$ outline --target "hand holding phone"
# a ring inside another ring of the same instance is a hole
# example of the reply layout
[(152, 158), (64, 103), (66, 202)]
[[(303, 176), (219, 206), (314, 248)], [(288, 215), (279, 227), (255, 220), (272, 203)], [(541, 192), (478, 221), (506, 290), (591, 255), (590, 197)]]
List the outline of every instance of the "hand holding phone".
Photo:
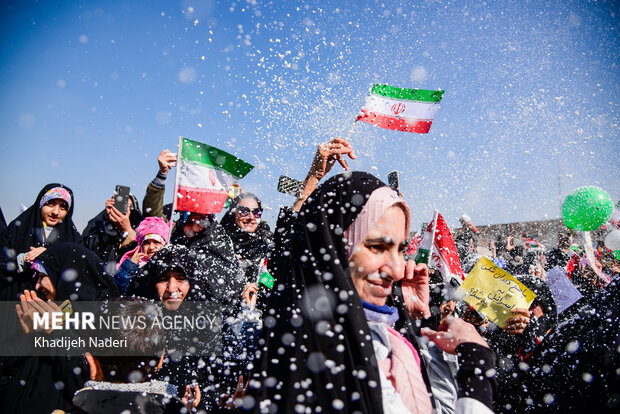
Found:
[(161, 152), (158, 157), (158, 163), (160, 172), (164, 174), (168, 173), (170, 169), (176, 165), (177, 154), (173, 153), (166, 149)]

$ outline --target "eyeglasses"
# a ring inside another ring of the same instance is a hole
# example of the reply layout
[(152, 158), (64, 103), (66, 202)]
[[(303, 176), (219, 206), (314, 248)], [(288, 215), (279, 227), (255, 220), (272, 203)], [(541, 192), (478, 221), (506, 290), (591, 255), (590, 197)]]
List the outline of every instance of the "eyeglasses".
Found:
[(238, 206), (237, 208), (236, 206), (236, 211), (239, 216), (244, 217), (248, 216), (250, 213), (256, 218), (260, 218), (262, 214), (263, 210), (260, 207), (253, 209), (243, 206)]

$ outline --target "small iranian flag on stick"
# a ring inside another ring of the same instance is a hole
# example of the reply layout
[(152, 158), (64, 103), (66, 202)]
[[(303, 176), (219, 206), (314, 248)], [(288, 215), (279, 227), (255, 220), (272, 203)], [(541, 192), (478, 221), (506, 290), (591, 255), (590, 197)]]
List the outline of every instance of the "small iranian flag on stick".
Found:
[(442, 98), (444, 90), (430, 90), (401, 88), (380, 84), (373, 85), (362, 109), (356, 120), (361, 121), (387, 129), (409, 132), (422, 133), (428, 133)]
[(220, 212), (225, 204), (229, 190), (235, 181), (244, 177), (253, 169), (252, 165), (226, 152), (203, 143), (185, 138), (180, 138), (177, 162), (174, 208), (176, 210), (207, 214)]
[[(455, 244), (449, 228), (441, 215), (436, 211), (433, 221), (429, 224), (416, 251), (415, 263), (430, 263), (441, 272), (445, 284), (449, 284), (454, 278), (458, 283), (465, 278)], [(413, 245), (410, 249), (413, 250)]]

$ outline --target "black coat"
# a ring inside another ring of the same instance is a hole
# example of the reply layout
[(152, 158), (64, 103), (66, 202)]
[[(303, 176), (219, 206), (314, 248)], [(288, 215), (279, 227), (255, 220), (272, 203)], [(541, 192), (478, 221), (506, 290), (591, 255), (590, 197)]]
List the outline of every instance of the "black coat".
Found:
[(77, 407), (70, 414), (103, 414), (120, 413), (143, 414), (179, 414), (183, 412), (184, 406), (178, 398), (172, 398), (167, 395), (147, 392), (108, 390), (98, 390), (86, 388), (79, 391), (75, 396), (73, 402)]
[[(210, 245), (205, 237), (192, 240), (191, 249), (181, 245), (167, 245), (155, 254), (132, 280), (127, 293), (159, 301), (155, 286), (158, 279), (167, 271), (174, 268), (180, 270), (190, 282), (190, 289), (183, 302), (212, 302), (217, 304), (223, 318), (236, 314), (243, 284), (235, 282), (235, 278), (242, 279), (238, 265), (228, 267), (229, 262), (223, 259), (229, 254), (225, 251), (218, 251), (216, 242)], [(211, 361), (208, 356), (179, 355), (167, 353), (164, 367), (156, 373), (155, 377), (169, 382), (179, 387), (179, 397), (183, 396), (185, 385), (197, 382), (204, 391), (201, 407), (208, 407), (211, 411), (217, 407), (216, 399), (223, 388), (227, 393), (236, 382), (236, 376), (224, 374), (226, 361), (219, 355)], [(167, 332), (167, 341), (175, 341), (174, 336), (180, 336), (173, 332)], [(226, 346), (226, 338), (222, 338), (222, 345)], [(218, 237), (208, 231), (216, 241)], [(173, 347), (167, 345), (169, 351)]]
[[(55, 409), (71, 410), (73, 395), (89, 377), (89, 369), (84, 359), (80, 357), (29, 356), (27, 357), (8, 358), (3, 361), (1, 373), (3, 382), (0, 386), (0, 413), (49, 413)], [(81, 300), (94, 301), (117, 297), (118, 292), (111, 277), (103, 273), (103, 266), (99, 258), (91, 251), (76, 243), (56, 243), (50, 247), (37, 258), (43, 265), (56, 288), (56, 301), (61, 302), (67, 299), (72, 301)], [(69, 277), (67, 273), (72, 271), (73, 275)]]
[(244, 276), (239, 261), (235, 255), (233, 246), (230, 238), (220, 224), (213, 220), (213, 216), (207, 216), (205, 228), (189, 240), (183, 232), (183, 221), (177, 222), (172, 233), (170, 244), (174, 245), (185, 246), (194, 252), (197, 258), (197, 263), (204, 274), (204, 287), (202, 295), (206, 299), (214, 299), (220, 301), (230, 315), (237, 314), (239, 302), (244, 286)]
[(575, 253), (572, 251), (565, 252), (557, 246), (548, 251), (545, 256), (546, 258), (545, 270), (549, 271), (555, 267), (559, 266), (565, 269), (568, 263), (572, 257)]
[(537, 296), (533, 303), (541, 305), (544, 313), (540, 318), (532, 316), (528, 325), (521, 335), (511, 335), (499, 328), (494, 329), (490, 328), (483, 335), (491, 347), (497, 353), (497, 378), (499, 386), (494, 403), (494, 409), (496, 413), (511, 412), (505, 408), (512, 398), (510, 394), (518, 382), (516, 378), (522, 370), (519, 364), (524, 360), (527, 361), (529, 356), (543, 339), (549, 330), (555, 327), (557, 323), (557, 308), (550, 289), (546, 283), (536, 276), (528, 275), (519, 275), (514, 276)]
[(517, 383), (521, 382), (521, 387), (515, 387), (509, 396), (513, 400), (507, 401), (515, 408), (515, 412), (550, 413), (581, 412), (600, 413), (604, 412), (617, 413), (620, 409), (620, 377), (617, 372), (620, 366), (620, 280), (617, 275), (607, 288), (595, 297), (590, 303), (586, 303), (567, 320), (563, 321), (551, 332), (535, 350), (529, 361), (528, 370), (520, 372)]
[(274, 247), (273, 234), (270, 230), (269, 225), (264, 221), (260, 222), (257, 229), (254, 233), (247, 232), (239, 228), (234, 221), (223, 220), (226, 216), (222, 219), (221, 224), (233, 243), (235, 253), (239, 259), (245, 275), (245, 281), (250, 284), (255, 282), (260, 268), (264, 260), (269, 258)]

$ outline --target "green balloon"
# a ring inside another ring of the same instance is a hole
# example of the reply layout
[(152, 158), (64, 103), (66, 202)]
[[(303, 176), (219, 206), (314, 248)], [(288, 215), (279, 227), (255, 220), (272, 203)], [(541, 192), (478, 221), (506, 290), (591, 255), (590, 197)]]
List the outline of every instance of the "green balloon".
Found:
[(616, 259), (620, 260), (620, 250), (616, 251), (613, 251), (613, 253)]
[(612, 214), (613, 210), (613, 204), (611, 199), (607, 193), (599, 187), (591, 186), (586, 186), (575, 189), (567, 195), (562, 207), (562, 215), (566, 227), (580, 231), (590, 231), (597, 230), (608, 221)]

